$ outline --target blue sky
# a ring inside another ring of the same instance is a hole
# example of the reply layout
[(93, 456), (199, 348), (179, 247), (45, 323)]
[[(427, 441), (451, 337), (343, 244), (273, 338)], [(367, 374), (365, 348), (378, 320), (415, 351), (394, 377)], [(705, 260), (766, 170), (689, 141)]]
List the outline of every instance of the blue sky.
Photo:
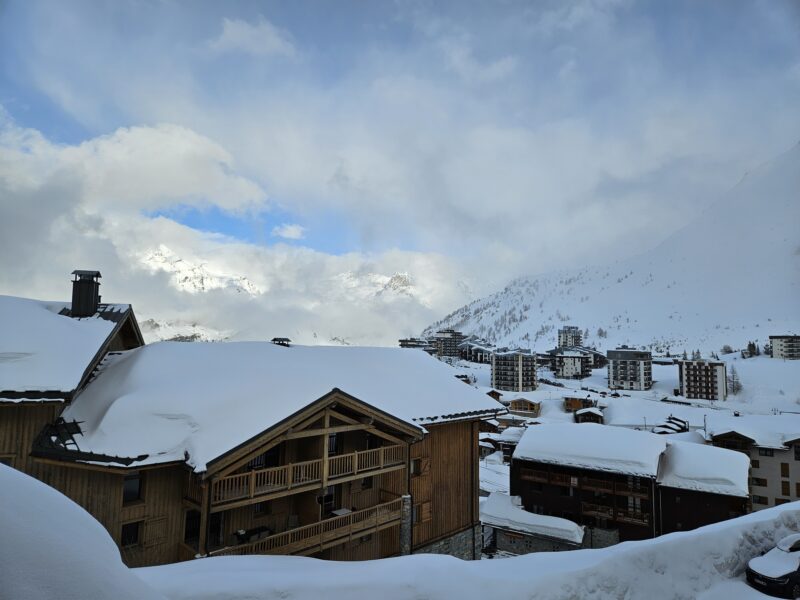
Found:
[[(107, 251), (133, 269), (137, 259), (118, 239), (135, 246), (165, 245), (202, 258), (221, 255), (210, 243), (241, 247), (218, 269), (256, 269), (265, 280), (287, 273), (287, 246), (302, 266), (287, 276), (292, 285), (337, 277), (336, 269), (390, 276), (394, 271), (407, 272), (426, 289), (444, 288), (441, 305), (463, 300), (460, 289), (475, 294), (493, 291), (513, 277), (623, 258), (654, 246), (757, 165), (789, 149), (800, 137), (800, 4), (791, 0), (632, 1), (612, 0), (463, 2), (403, 1), (316, 2), (36, 1), (9, 0), (0, 4), (0, 167), (28, 183), (37, 179), (40, 202), (51, 203), (54, 229), (65, 219), (95, 228), (81, 240), (87, 251), (102, 237)], [(0, 202), (0, 208), (19, 222), (37, 221), (16, 198), (17, 182)], [(256, 251), (264, 264), (236, 258)]]

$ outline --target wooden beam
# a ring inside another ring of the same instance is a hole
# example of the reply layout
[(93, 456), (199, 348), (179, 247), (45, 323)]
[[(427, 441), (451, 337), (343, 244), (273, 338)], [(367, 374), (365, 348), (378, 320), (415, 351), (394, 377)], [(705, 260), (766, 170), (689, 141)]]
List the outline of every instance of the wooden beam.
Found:
[[(329, 473), (329, 439), (327, 436), (322, 439), (323, 448), (322, 469), (322, 487), (327, 489)], [(323, 428), (323, 432), (331, 432), (330, 421), (330, 409), (326, 408), (324, 413)], [(356, 427), (353, 425), (349, 425), (346, 427)]]
[[(326, 426), (319, 429), (310, 429), (299, 431), (292, 431), (284, 435), (286, 440), (318, 436), (326, 436), (333, 433), (337, 433), (351, 431), (372, 429), (372, 426), (365, 424), (355, 424), (357, 425)], [(327, 418), (325, 422), (330, 422)]]
[(200, 509), (201, 514), (198, 547), (199, 554), (203, 555), (207, 554), (207, 540), (209, 516), (210, 498), (210, 491), (212, 483), (210, 481), (202, 484), (203, 494)]

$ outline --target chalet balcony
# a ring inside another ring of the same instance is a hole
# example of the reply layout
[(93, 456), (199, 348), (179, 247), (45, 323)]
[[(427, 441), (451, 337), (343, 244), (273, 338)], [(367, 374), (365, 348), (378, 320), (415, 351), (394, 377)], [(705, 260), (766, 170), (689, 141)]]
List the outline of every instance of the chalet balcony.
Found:
[(650, 522), (650, 514), (639, 511), (625, 510), (620, 509), (616, 511), (616, 521), (640, 525), (648, 525)]
[[(298, 492), (323, 486), (323, 458), (276, 467), (259, 469), (227, 476), (213, 482), (211, 493), (212, 507), (228, 507), (259, 501), (272, 494), (293, 490)], [(328, 458), (327, 486), (351, 478), (364, 477), (404, 467), (406, 463), (406, 445), (393, 445)]]
[(610, 519), (614, 519), (614, 511), (613, 507), (604, 505), (588, 503), (585, 502), (581, 504), (581, 510), (584, 516), (593, 516), (601, 518)]
[(638, 485), (626, 485), (622, 484), (616, 486), (615, 492), (620, 495), (644, 498), (650, 498), (650, 487)]
[(401, 498), (397, 499), (365, 509), (265, 537), (253, 542), (223, 548), (209, 552), (209, 556), (260, 555), (312, 554), (348, 541), (356, 537), (368, 535), (401, 523)]
[(581, 489), (606, 493), (613, 493), (614, 489), (614, 484), (610, 481), (585, 477), (581, 482)]

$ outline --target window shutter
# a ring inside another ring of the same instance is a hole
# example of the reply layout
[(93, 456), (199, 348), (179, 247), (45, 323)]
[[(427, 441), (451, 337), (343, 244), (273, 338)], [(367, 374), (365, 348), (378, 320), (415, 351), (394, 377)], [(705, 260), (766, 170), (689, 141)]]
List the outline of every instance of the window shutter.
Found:
[(431, 459), (428, 457), (421, 457), (421, 467), (420, 474), (423, 475), (430, 473), (431, 467)]
[(432, 502), (425, 502), (420, 505), (419, 516), (420, 522), (429, 522), (432, 518)]

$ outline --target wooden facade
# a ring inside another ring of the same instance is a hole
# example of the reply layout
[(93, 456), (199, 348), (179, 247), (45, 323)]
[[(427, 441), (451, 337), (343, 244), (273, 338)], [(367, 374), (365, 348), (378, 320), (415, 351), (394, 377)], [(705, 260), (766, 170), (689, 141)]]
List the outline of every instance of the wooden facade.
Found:
[(401, 553), (402, 497), (411, 494), (411, 549), (417, 549), (478, 525), (478, 419), (432, 425), (423, 439), (421, 430), (374, 409), (337, 390), (282, 423), (211, 462), (204, 473), (194, 473), (183, 463), (135, 468), (92, 466), (40, 454), (31, 459), (31, 474), (63, 492), (95, 516), (119, 544), (125, 563), (132, 567), (162, 564), (204, 556), (255, 554), (298, 554), (338, 560), (376, 559)]
[(513, 460), (511, 468), (510, 494), (521, 496), (524, 508), (531, 512), (565, 518), (588, 527), (618, 530), (620, 541), (641, 540), (676, 531), (692, 529), (746, 514), (748, 510), (748, 498), (671, 488), (658, 485), (654, 477), (637, 477), (624, 474), (575, 468), (526, 460)]

